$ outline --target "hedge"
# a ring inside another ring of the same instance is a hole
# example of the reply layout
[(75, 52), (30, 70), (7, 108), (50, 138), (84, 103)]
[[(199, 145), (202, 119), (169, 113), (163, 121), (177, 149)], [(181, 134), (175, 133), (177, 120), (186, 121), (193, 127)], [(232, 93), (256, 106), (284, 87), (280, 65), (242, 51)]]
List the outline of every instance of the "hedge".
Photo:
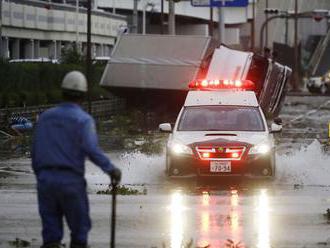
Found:
[[(6, 61), (0, 61), (0, 108), (11, 107), (19, 107), (46, 104), (53, 104), (61, 101), (61, 96), (60, 85), (63, 78), (66, 73), (73, 70), (77, 70), (84, 73), (85, 67), (80, 64), (63, 64), (29, 63), (9, 63)], [(96, 100), (101, 98), (105, 98), (109, 95), (105, 90), (98, 85), (102, 75), (105, 66), (97, 64), (92, 66), (91, 84), (92, 82), (92, 100)]]

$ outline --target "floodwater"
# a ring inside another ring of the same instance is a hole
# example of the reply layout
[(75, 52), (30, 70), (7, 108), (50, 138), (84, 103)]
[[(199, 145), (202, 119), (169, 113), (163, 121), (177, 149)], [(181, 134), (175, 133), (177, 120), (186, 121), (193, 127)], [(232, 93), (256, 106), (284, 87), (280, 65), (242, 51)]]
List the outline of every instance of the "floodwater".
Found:
[[(330, 218), (325, 214), (330, 207), (330, 157), (318, 140), (322, 140), (326, 127), (307, 138), (302, 137), (306, 127), (315, 130), (321, 126), (326, 126), (326, 115), (330, 116), (324, 108), (294, 121), (294, 119), (324, 103), (328, 99), (310, 98), (306, 107), (302, 98), (291, 98), (282, 115), (285, 123), (292, 120), (280, 138), (277, 156), (276, 178), (272, 181), (227, 178), (223, 179), (167, 179), (164, 174), (164, 155), (146, 155), (140, 152), (126, 153), (110, 153), (109, 157), (124, 171), (122, 183), (125, 187), (138, 190), (139, 194), (131, 195), (118, 195), (117, 203), (116, 247), (213, 247), (217, 248), (228, 247), (234, 248), (245, 247), (267, 248), (288, 247), (330, 247)], [(41, 242), (40, 229), (35, 190), (35, 180), (30, 168), (30, 160), (22, 158), (0, 162), (0, 243), (0, 247), (12, 247), (8, 242), (17, 238), (29, 241), (32, 247), (39, 247)], [(109, 179), (97, 168), (88, 162), (86, 174), (88, 184), (93, 228), (90, 234), (91, 247), (109, 247), (110, 234), (111, 195), (100, 195), (95, 192), (108, 189)], [(67, 229), (64, 242), (69, 243), (69, 234)], [(319, 111), (322, 112), (323, 120), (318, 119)], [(299, 105), (300, 112), (294, 108)], [(312, 123), (309, 127), (306, 123)]]

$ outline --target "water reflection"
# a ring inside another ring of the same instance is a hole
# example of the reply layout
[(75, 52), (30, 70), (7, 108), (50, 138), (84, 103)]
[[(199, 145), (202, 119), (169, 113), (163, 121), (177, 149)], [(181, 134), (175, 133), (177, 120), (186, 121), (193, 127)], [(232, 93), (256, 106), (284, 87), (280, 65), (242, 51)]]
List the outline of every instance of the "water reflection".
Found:
[(241, 229), (239, 224), (241, 216), (241, 211), (239, 207), (239, 198), (238, 191), (236, 190), (231, 190), (230, 205), (231, 210), (230, 211), (230, 228), (232, 239), (235, 241), (240, 241), (241, 237)]
[[(193, 198), (191, 203), (189, 199), (189, 209), (185, 204), (184, 197), (181, 191), (176, 191), (172, 193), (170, 210), (171, 214), (171, 236), (170, 247), (175, 248), (181, 248), (184, 244), (184, 238), (191, 237), (197, 241), (195, 245), (198, 247), (233, 247), (238, 248), (248, 247), (244, 244), (251, 244), (255, 247), (260, 248), (270, 248), (270, 211), (269, 192), (265, 189), (260, 189), (253, 191), (255, 196), (248, 195), (243, 195), (243, 191), (232, 188), (227, 190), (199, 189), (197, 196)], [(245, 199), (247, 204), (254, 203), (255, 208), (245, 208), (244, 207), (243, 199)], [(253, 213), (249, 212), (243, 212), (244, 208)], [(251, 223), (250, 220), (254, 221), (255, 226)], [(255, 199), (252, 203), (249, 199)], [(245, 220), (242, 219), (246, 215)]]
[(198, 217), (200, 225), (199, 226), (199, 238), (197, 243), (198, 247), (205, 247), (209, 245), (213, 247), (225, 247), (227, 240), (230, 240), (231, 244), (237, 244), (242, 239), (241, 216), (241, 208), (239, 204), (239, 196), (237, 190), (229, 190), (224, 195), (220, 195), (215, 192), (211, 192), (203, 191), (201, 197), (200, 204), (197, 210)]
[(183, 211), (184, 209), (182, 192), (178, 191), (175, 191), (171, 196), (171, 204), (170, 208), (171, 214), (171, 248), (181, 248), (183, 242), (184, 226), (184, 222)]
[(270, 244), (269, 219), (269, 199), (268, 194), (266, 189), (262, 189), (258, 197), (257, 204), (256, 214), (257, 234), (257, 247), (260, 248), (271, 248)]
[(202, 194), (202, 205), (204, 206), (208, 206), (210, 201), (210, 196), (208, 192), (207, 191), (203, 191)]
[(210, 243), (210, 224), (211, 226), (210, 219), (210, 209), (209, 211), (210, 202), (211, 198), (208, 191), (203, 191), (201, 197), (201, 199), (199, 207), (198, 206), (197, 213), (201, 215), (199, 216), (198, 216), (200, 224), (199, 227), (200, 235), (200, 239), (198, 242), (198, 247), (207, 247)]

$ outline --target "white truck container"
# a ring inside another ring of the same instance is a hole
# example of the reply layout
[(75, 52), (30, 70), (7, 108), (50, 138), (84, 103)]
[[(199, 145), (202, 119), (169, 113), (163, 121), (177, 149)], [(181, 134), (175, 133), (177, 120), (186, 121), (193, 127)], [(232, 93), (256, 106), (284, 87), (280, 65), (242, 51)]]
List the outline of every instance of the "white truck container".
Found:
[(210, 79), (249, 80), (255, 83), (257, 99), (267, 118), (272, 118), (278, 115), (285, 96), (285, 90), (291, 74), (291, 69), (267, 58), (258, 55), (251, 52), (245, 52), (231, 49), (224, 46), (216, 49), (210, 37), (198, 36), (143, 35), (129, 34), (124, 34), (119, 39), (114, 49), (101, 80), (101, 85), (108, 88), (114, 93), (125, 97), (133, 105), (146, 103), (150, 107), (155, 107), (157, 102), (162, 102), (161, 106), (169, 105), (171, 109), (178, 109), (182, 106), (188, 90), (188, 84), (192, 81), (205, 78)]

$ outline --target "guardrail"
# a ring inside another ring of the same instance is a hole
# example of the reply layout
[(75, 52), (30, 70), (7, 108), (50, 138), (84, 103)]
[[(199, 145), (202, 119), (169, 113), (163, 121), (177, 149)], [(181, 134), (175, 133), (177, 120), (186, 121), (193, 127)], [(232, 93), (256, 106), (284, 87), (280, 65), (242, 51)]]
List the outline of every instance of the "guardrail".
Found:
[[(96, 101), (92, 101), (91, 115), (97, 120), (108, 118), (112, 115), (117, 113), (124, 109), (126, 103), (124, 99), (116, 97), (113, 97), (112, 99)], [(32, 106), (26, 107), (10, 108), (0, 109), (0, 126), (4, 125), (7, 121), (5, 117), (9, 114), (10, 116), (17, 115), (27, 118), (35, 122), (37, 115), (50, 108), (56, 105), (41, 105), (39, 106)], [(87, 103), (83, 103), (83, 109), (87, 109)]]

